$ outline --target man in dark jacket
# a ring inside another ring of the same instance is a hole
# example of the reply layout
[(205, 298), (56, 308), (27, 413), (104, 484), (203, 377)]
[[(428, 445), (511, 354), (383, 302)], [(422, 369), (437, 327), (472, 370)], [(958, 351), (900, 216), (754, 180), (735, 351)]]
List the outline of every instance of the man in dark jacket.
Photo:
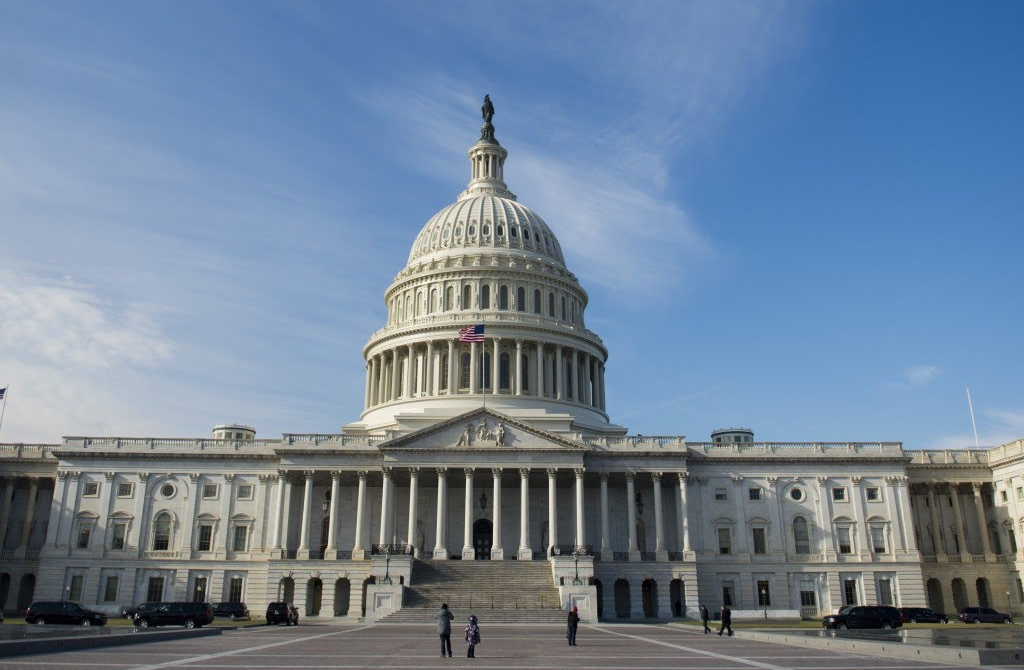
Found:
[(441, 644), (441, 657), (452, 657), (451, 638), (451, 621), (455, 618), (448, 608), (447, 603), (444, 603), (434, 616), (437, 623), (437, 632), (440, 638)]
[(707, 607), (703, 604), (699, 604), (699, 612), (700, 616), (703, 626), (705, 635), (711, 632), (708, 626), (709, 614)]
[(721, 625), (717, 635), (721, 636), (724, 630), (728, 630), (728, 636), (732, 636), (733, 632), (731, 626), (731, 611), (728, 605), (723, 605), (721, 611)]
[(567, 638), (569, 646), (576, 646), (576, 635), (580, 618), (578, 614), (578, 608), (574, 606), (568, 615), (567, 620)]

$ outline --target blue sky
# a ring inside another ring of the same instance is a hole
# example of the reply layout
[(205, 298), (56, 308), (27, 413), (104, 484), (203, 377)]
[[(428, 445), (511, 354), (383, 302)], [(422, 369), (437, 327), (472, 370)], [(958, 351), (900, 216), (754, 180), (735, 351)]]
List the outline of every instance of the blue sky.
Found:
[(806, 2), (493, 3), (177, 2), (0, 2), (0, 385), (12, 385), (0, 441), (56, 441), (61, 435), (207, 435), (215, 422), (249, 422), (265, 437), (284, 432), (333, 432), (359, 416), (363, 391), (362, 345), (384, 321), (383, 291), (405, 263), (414, 236), (433, 213), (453, 200), (469, 178), (465, 151), (476, 139), (483, 93), (495, 100), (497, 136), (510, 152), (505, 174), (510, 188), (550, 224), (591, 299), (586, 318), (610, 349), (607, 402), (613, 420), (641, 434), (682, 435), (699, 442), (719, 426), (746, 426), (772, 441), (896, 440), (911, 448), (973, 445), (965, 388), (972, 389), (982, 445), (1024, 437), (1023, 117), (1024, 4), (1017, 2)]

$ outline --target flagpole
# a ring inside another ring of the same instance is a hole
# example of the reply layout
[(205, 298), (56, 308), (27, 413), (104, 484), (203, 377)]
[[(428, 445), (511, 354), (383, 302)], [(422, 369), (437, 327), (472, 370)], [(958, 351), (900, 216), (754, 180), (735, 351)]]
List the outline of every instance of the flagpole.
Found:
[(971, 416), (976, 448), (980, 447), (979, 446), (979, 442), (973, 408), (969, 387), (966, 388), (969, 405), (970, 414)]
[(486, 409), (486, 385), (482, 382), (486, 380), (487, 370), (485, 362), (486, 344), (486, 339), (481, 342), (481, 359), (480, 363), (481, 367), (481, 382), (483, 397), (483, 408)]

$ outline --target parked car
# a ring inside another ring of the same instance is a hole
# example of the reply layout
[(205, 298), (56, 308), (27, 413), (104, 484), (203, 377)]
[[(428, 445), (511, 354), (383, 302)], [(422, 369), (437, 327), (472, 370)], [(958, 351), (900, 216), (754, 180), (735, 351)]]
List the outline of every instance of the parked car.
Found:
[(910, 623), (940, 623), (944, 624), (948, 623), (948, 617), (944, 614), (935, 612), (929, 608), (911, 607), (903, 607), (899, 608), (905, 622)]
[(268, 604), (266, 615), (266, 625), (272, 625), (282, 623), (282, 622), (289, 626), (298, 624), (298, 612), (297, 608), (284, 602), (272, 602)]
[(107, 615), (103, 613), (84, 608), (77, 603), (62, 601), (38, 601), (32, 603), (26, 611), (25, 618), (26, 623), (33, 624), (62, 624), (79, 625), (85, 627), (107, 625)]
[(968, 607), (961, 610), (958, 618), (965, 623), (1001, 623), (1008, 624), (1012, 623), (1012, 618), (1010, 614), (1002, 613), (991, 608), (983, 607)]
[(899, 609), (891, 606), (851, 606), (842, 610), (838, 613), (824, 617), (822, 624), (825, 629), (838, 629), (842, 630), (864, 628), (874, 628), (889, 629), (898, 628), (903, 625), (903, 619)]
[(209, 603), (181, 602), (166, 602), (153, 609), (136, 615), (133, 620), (136, 626), (144, 628), (149, 627), (169, 625), (181, 625), (187, 628), (195, 628), (212, 623), (214, 619)]
[(221, 602), (214, 603), (211, 607), (214, 617), (223, 617), (232, 620), (248, 620), (250, 617), (250, 613), (245, 603)]
[(147, 602), (141, 603), (133, 607), (129, 606), (122, 609), (122, 617), (129, 620), (133, 619), (138, 615), (150, 611), (163, 604), (163, 601), (158, 601), (156, 602)]

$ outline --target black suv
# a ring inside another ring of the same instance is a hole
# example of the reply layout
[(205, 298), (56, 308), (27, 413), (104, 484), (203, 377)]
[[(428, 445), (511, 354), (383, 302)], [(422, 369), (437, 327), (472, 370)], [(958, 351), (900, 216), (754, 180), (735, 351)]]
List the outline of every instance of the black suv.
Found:
[(211, 608), (214, 617), (225, 617), (231, 620), (246, 620), (250, 618), (250, 613), (245, 603), (224, 602), (214, 603)]
[(962, 622), (969, 623), (1001, 623), (1008, 624), (1012, 623), (1012, 619), (1011, 615), (999, 612), (991, 608), (983, 607), (968, 607), (961, 610), (959, 617)]
[(136, 615), (133, 620), (134, 624), (139, 627), (148, 627), (168, 625), (181, 625), (187, 628), (195, 628), (212, 623), (214, 618), (209, 603), (181, 602), (166, 602), (153, 609)]
[(901, 607), (899, 609), (905, 622), (910, 623), (940, 623), (944, 624), (948, 623), (948, 617), (944, 614), (936, 612), (928, 608), (914, 607)]
[(269, 625), (284, 623), (289, 626), (298, 624), (298, 609), (284, 602), (273, 602), (268, 604), (266, 614), (266, 624)]
[(860, 628), (876, 628), (889, 629), (898, 628), (903, 625), (903, 619), (899, 609), (891, 606), (853, 606), (842, 609), (837, 614), (824, 617), (822, 624), (824, 628), (842, 630)]
[(86, 609), (74, 602), (56, 601), (38, 601), (31, 604), (25, 613), (25, 621), (29, 624), (69, 624), (87, 627), (95, 625), (100, 626), (107, 625), (107, 614)]
[(138, 615), (144, 614), (164, 604), (163, 600), (158, 602), (145, 602), (132, 607), (126, 607), (122, 609), (122, 617), (129, 620), (134, 619)]

